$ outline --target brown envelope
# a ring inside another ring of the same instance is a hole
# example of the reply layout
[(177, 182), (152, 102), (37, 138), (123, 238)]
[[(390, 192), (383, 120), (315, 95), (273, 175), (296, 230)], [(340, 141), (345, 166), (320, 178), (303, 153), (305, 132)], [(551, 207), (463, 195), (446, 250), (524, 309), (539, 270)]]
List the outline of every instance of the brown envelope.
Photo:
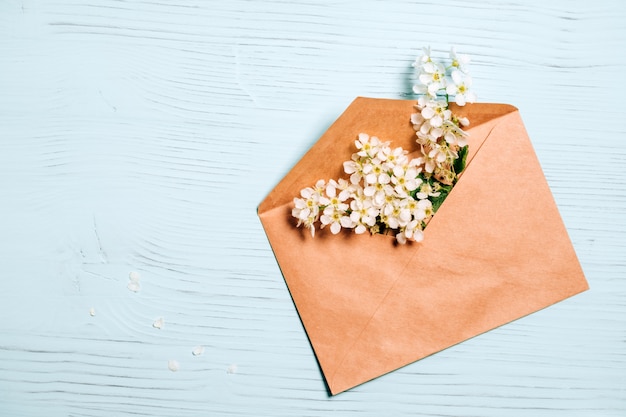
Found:
[(346, 178), (341, 165), (355, 152), (354, 141), (361, 131), (408, 150), (418, 149), (410, 120), (415, 101), (357, 98), (259, 206), (258, 213), (320, 365), (330, 392), (336, 394), (588, 289), (587, 283), (517, 109), (505, 104), (475, 104), (453, 109), (455, 113), (467, 116), (471, 124), (467, 168), (452, 191), (426, 228), (424, 242), (397, 245), (393, 236), (358, 234), (345, 230), (333, 236), (328, 229), (318, 230), (314, 238), (291, 217), (292, 202), (302, 188), (313, 185), (319, 179)]

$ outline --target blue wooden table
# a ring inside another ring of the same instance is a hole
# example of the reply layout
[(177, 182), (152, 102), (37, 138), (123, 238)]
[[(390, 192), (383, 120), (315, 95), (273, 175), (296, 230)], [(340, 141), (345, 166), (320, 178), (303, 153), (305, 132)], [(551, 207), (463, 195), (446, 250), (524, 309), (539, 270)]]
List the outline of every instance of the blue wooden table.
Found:
[[(621, 1), (439, 1), (234, 1), (2, 0), (0, 6), (0, 415), (5, 416), (416, 416), (625, 416), (626, 412), (626, 136), (624, 104), (626, 60), (626, 6)], [(317, 362), (256, 213), (257, 205), (356, 96), (410, 98), (414, 58), (428, 45), (443, 54), (452, 45), (472, 56), (472, 74), (480, 102), (513, 103), (521, 113), (592, 290), (336, 396), (328, 396)]]

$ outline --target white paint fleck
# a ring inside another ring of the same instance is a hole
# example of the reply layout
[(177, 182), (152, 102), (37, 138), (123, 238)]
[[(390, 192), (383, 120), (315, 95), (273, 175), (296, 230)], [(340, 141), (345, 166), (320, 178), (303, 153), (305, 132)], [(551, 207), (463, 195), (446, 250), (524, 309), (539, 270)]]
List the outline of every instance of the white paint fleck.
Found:
[(130, 282), (127, 286), (127, 287), (130, 291), (137, 292), (141, 289), (139, 283), (134, 282)]
[(233, 364), (229, 365), (226, 372), (229, 374), (235, 374), (237, 371), (237, 366), (236, 364)]
[(177, 360), (173, 360), (173, 359), (168, 361), (168, 369), (173, 372), (177, 372), (180, 368), (180, 364)]
[(94, 309), (93, 307), (89, 309), (89, 313), (91, 317), (92, 315), (92, 317), (96, 315), (96, 312), (95, 307)]
[(158, 329), (162, 329), (162, 328), (164, 325), (164, 319), (161, 317), (159, 318), (153, 322), (153, 327), (157, 328)]
[(205, 349), (203, 346), (200, 345), (193, 348), (192, 353), (194, 356), (198, 356), (203, 354)]
[(135, 283), (139, 283), (141, 276), (139, 272), (133, 271), (129, 273), (129, 277), (130, 281)]

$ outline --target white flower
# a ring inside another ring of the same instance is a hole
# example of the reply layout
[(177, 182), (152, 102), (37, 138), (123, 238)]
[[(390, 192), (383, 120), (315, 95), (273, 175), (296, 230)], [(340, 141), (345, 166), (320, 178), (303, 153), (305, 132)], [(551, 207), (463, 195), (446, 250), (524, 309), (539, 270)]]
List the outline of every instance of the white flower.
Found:
[[(433, 99), (427, 100), (423, 97), (418, 100), (418, 107), (421, 111), (421, 113), (425, 120), (430, 120), (431, 124), (436, 127), (439, 127), (443, 122), (452, 118), (452, 112), (448, 109), (448, 105), (445, 100)], [(433, 121), (433, 118), (439, 118), (440, 122)]]
[(392, 186), (390, 184), (391, 178), (387, 173), (382, 173), (376, 177), (374, 183), (370, 183), (365, 187), (363, 192), (366, 197), (371, 197), (374, 207), (380, 208), (384, 203), (386, 196), (392, 195), (394, 191)]
[(360, 133), (357, 140), (355, 141), (355, 145), (359, 151), (358, 150), (357, 155), (364, 157), (368, 157), (372, 158), (376, 156), (382, 146), (386, 145), (381, 142), (378, 138), (374, 136), (370, 137), (364, 133)]
[(421, 223), (417, 220), (414, 219), (405, 226), (396, 236), (397, 241), (401, 244), (405, 244), (408, 240), (412, 240), (418, 242), (423, 241), (423, 233), (421, 227)]
[(464, 73), (468, 73), (468, 67), (470, 60), (470, 56), (463, 54), (457, 54), (455, 48), (456, 47), (452, 47), (450, 52), (451, 66), (454, 68), (459, 70)]
[(406, 206), (410, 213), (413, 219), (415, 219), (419, 221), (423, 221), (432, 215), (432, 204), (429, 199), (419, 200), (409, 199)]
[(397, 198), (392, 201), (392, 204), (386, 205), (383, 212), (386, 218), (386, 222), (388, 226), (392, 229), (398, 229), (407, 225), (411, 219), (411, 215), (410, 211), (407, 206), (407, 199), (397, 199)]
[(419, 81), (426, 87), (426, 92), (421, 86), (414, 87), (414, 92), (428, 95), (432, 97), (436, 96), (438, 91), (446, 88), (446, 72), (443, 64), (430, 61), (425, 63), (420, 67), (420, 71), (418, 77)]
[[(411, 207), (411, 213), (414, 218), (420, 222), (425, 220), (429, 218), (433, 215), (432, 202), (427, 199), (417, 201), (416, 207)], [(439, 193), (436, 194), (439, 195)]]
[(376, 218), (380, 211), (374, 208), (371, 200), (361, 193), (360, 193), (351, 201), (350, 206), (352, 211), (350, 215), (351, 220), (355, 229), (355, 233), (360, 234), (364, 233), (366, 229), (374, 226), (376, 222)]
[(408, 152), (400, 147), (393, 149), (389, 147), (384, 147), (379, 154), (384, 157), (383, 161), (383, 168), (388, 171), (392, 171), (396, 166), (402, 166), (408, 164), (408, 158), (407, 156)]
[(459, 125), (465, 127), (469, 126), (470, 124), (469, 119), (466, 117), (457, 117), (456, 120), (457, 120)]
[(419, 83), (413, 86), (413, 91), (417, 94), (427, 95), (432, 97), (436, 96), (438, 91), (446, 88), (446, 72), (445, 68), (442, 64), (432, 60), (430, 47), (423, 48), (423, 54), (414, 61), (413, 66), (418, 71), (417, 76)]
[(350, 161), (345, 161), (343, 164), (344, 172), (350, 175), (350, 182), (353, 184), (359, 184), (363, 176), (364, 172), (364, 164), (368, 164), (369, 158), (364, 158), (355, 153)]
[(335, 189), (340, 191), (339, 196), (338, 196), (341, 201), (345, 201), (353, 196), (356, 189), (355, 185), (342, 178), (341, 178), (336, 181), (331, 179), (330, 181)]
[(384, 181), (385, 176), (389, 176), (388, 175), (380, 160), (377, 158), (373, 158), (370, 163), (369, 163), (364, 166), (364, 173), (366, 174), (364, 178), (366, 185), (370, 184), (374, 184), (377, 182)]
[(434, 187), (428, 182), (425, 181), (420, 185), (419, 190), (416, 196), (419, 200), (424, 200), (429, 198), (430, 197), (436, 197), (440, 195), (440, 192), (435, 191)]
[(407, 166), (396, 166), (393, 170), (393, 175), (391, 178), (392, 183), (395, 185), (394, 189), (399, 196), (405, 197), (419, 186), (422, 181), (418, 176), (421, 170), (415, 167)]
[[(346, 211), (342, 210), (335, 206), (330, 205), (325, 208), (323, 213), (320, 218), (322, 224), (322, 228), (330, 224), (331, 233), (338, 234), (342, 227), (347, 228), (351, 228), (353, 225), (352, 221)], [(347, 209), (347, 203), (346, 206)]]
[(294, 198), (294, 207), (292, 210), (292, 216), (298, 219), (298, 223), (297, 226), (304, 225), (304, 227), (309, 229), (312, 236), (314, 236), (315, 232), (315, 227), (314, 223), (317, 221), (319, 214), (320, 209), (319, 205), (310, 199), (305, 200), (298, 198)]
[(427, 106), (422, 109), (421, 114), (425, 121), (429, 123), (431, 127), (440, 127), (443, 123), (443, 118), (440, 111), (439, 107), (431, 106)]
[(345, 211), (348, 209), (349, 205), (344, 202), (349, 196), (350, 198), (350, 193), (344, 193), (342, 190), (338, 195), (337, 192), (339, 185), (335, 180), (330, 180), (326, 187), (325, 191), (327, 196), (324, 200), (325, 210), (329, 207), (332, 207), (337, 210), (341, 211)]
[(330, 201), (324, 195), (326, 188), (325, 180), (319, 180), (314, 187), (309, 187), (302, 189), (300, 193), (302, 198), (293, 198), (294, 206), (292, 209), (292, 216), (298, 219), (298, 223), (297, 226), (303, 225), (310, 230), (311, 235), (314, 236), (315, 232), (315, 222), (318, 220), (321, 206), (325, 206)]
[(454, 117), (452, 113), (447, 107), (446, 101), (427, 99), (421, 96), (416, 107), (420, 112), (411, 115), (411, 121), (416, 132), (418, 144), (431, 148), (444, 134), (444, 125), (450, 122)]
[(431, 48), (429, 47), (424, 47), (423, 50), (423, 54), (417, 58), (416, 59), (414, 63), (411, 65), (415, 68), (420, 68), (424, 63), (431, 62)]
[(203, 354), (205, 350), (204, 346), (200, 345), (193, 348), (192, 353), (193, 356), (198, 356)]
[(424, 171), (431, 174), (434, 172), (436, 165), (437, 167), (437, 162), (436, 160), (431, 153), (432, 152), (426, 152), (424, 148), (424, 146), (422, 146), (422, 152), (423, 154), (421, 158), (423, 162), (424, 166)]
[(448, 85), (446, 89), (447, 94), (455, 96), (455, 101), (459, 106), (463, 106), (467, 103), (472, 103), (476, 101), (476, 95), (470, 91), (472, 80), (469, 75), (464, 76), (460, 71), (453, 71), (451, 75), (453, 83)]
[(440, 144), (435, 144), (428, 154), (429, 158), (432, 158), (435, 162), (437, 167), (441, 167), (445, 163), (449, 163), (453, 162), (456, 158), (457, 154), (444, 142)]
[(464, 147), (467, 143), (467, 139), (469, 134), (462, 130), (459, 126), (452, 122), (448, 121), (443, 124), (443, 136), (446, 142), (451, 145), (456, 145), (460, 147)]
[(332, 234), (338, 234), (342, 227), (349, 228), (353, 225), (347, 213), (349, 206), (345, 201), (351, 194), (342, 192), (337, 196), (337, 191), (338, 183), (331, 179), (326, 188), (327, 199), (328, 201), (320, 219), (323, 227), (330, 224)]

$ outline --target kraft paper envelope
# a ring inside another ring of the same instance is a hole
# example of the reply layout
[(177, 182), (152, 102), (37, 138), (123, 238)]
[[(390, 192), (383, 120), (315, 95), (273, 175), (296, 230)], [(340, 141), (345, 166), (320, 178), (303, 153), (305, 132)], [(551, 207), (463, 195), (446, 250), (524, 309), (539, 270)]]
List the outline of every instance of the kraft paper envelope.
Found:
[(468, 165), (456, 185), (426, 228), (424, 242), (398, 245), (392, 235), (358, 235), (347, 229), (333, 236), (328, 229), (318, 230), (314, 239), (305, 228), (295, 228), (296, 220), (290, 214), (294, 198), (302, 188), (313, 185), (319, 179), (346, 178), (341, 165), (355, 152), (354, 141), (361, 131), (408, 150), (416, 150), (415, 133), (409, 120), (416, 101), (357, 98), (259, 206), (258, 213), (331, 393), (336, 394), (588, 289), (587, 283), (517, 109), (505, 104), (473, 104), (453, 111), (470, 119)]

